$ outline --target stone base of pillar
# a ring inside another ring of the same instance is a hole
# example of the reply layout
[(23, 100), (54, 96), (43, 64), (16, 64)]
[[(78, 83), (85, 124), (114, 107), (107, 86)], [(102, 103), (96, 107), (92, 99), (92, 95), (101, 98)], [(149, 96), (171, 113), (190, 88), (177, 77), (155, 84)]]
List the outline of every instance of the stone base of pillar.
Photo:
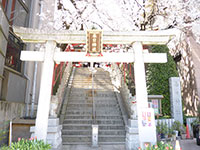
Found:
[[(47, 143), (50, 144), (51, 144), (52, 148), (52, 150), (61, 150), (62, 144), (62, 137), (61, 135), (62, 125), (59, 125), (59, 118), (49, 118), (48, 123), (47, 138)], [(35, 128), (36, 127), (31, 127), (30, 129), (30, 133), (31, 131), (32, 133), (31, 137), (36, 137), (34, 136)]]
[(128, 125), (126, 127), (126, 150), (138, 150), (139, 144), (139, 139), (138, 124), (138, 120), (129, 119), (128, 121)]

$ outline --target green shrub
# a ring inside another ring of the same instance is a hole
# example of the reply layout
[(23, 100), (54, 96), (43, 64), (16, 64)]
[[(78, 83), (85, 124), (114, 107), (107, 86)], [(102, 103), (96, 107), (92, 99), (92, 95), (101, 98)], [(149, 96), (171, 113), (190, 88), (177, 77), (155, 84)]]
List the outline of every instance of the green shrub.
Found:
[(165, 115), (171, 115), (170, 106), (170, 101), (169, 82), (169, 78), (172, 77), (176, 77), (178, 76), (178, 72), (176, 68), (176, 65), (174, 61), (172, 56), (169, 53), (169, 49), (164, 45), (154, 45), (156, 46), (152, 46), (151, 49), (152, 53), (167, 53), (167, 63), (162, 63), (164, 64), (158, 63), (152, 63), (148, 64), (147, 69), (147, 82), (148, 94), (151, 95), (163, 95), (164, 97), (165, 98), (161, 101), (162, 105), (162, 114)]
[(10, 146), (4, 147), (2, 147), (1, 150), (50, 150), (51, 148), (50, 144), (45, 143), (43, 140), (39, 140), (32, 138), (28, 140), (26, 139), (20, 139), (19, 137), (18, 142), (14, 142), (10, 144), (12, 145), (9, 147)]
[(6, 136), (5, 136), (7, 133), (7, 131), (3, 129), (0, 129), (0, 142), (6, 138)]
[(7, 136), (8, 132), (7, 127), (9, 123), (9, 121), (6, 121), (1, 124), (0, 125), (1, 125), (0, 128), (0, 144), (2, 144), (3, 140), (7, 138)]
[(180, 121), (175, 121), (172, 125), (172, 129), (175, 130), (179, 131), (181, 133), (185, 133), (186, 131), (186, 127), (179, 122)]

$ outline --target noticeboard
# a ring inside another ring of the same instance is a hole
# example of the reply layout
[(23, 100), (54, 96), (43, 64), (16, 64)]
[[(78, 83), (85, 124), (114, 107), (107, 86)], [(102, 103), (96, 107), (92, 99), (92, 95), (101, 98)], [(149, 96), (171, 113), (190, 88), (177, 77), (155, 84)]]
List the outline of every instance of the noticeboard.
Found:
[(163, 97), (162, 95), (149, 95), (148, 98), (148, 108), (153, 108), (154, 110), (155, 115), (161, 115), (162, 113), (161, 101)]

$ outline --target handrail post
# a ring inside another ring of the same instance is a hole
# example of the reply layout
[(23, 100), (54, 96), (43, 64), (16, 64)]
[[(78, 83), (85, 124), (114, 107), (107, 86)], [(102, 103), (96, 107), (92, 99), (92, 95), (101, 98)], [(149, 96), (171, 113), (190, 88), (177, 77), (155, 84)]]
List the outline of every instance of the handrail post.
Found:
[(96, 122), (96, 112), (95, 105), (94, 92), (94, 72), (93, 63), (91, 63), (91, 66), (92, 70), (91, 68), (92, 72), (91, 70), (92, 78), (92, 99), (93, 105), (92, 109), (93, 117), (93, 124), (97, 123)]

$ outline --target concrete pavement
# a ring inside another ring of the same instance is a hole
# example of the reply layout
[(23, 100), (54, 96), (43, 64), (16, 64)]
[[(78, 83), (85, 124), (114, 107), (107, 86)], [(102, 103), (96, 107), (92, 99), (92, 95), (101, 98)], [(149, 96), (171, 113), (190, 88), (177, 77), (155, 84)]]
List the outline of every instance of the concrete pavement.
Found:
[(183, 150), (200, 150), (200, 145), (199, 147), (196, 143), (196, 139), (189, 139), (185, 140), (180, 140), (180, 146), (182, 149)]
[(88, 145), (64, 145), (62, 150), (125, 150), (125, 145), (100, 145), (99, 147), (95, 148), (92, 147)]
[[(62, 150), (125, 150), (125, 145), (102, 145), (96, 148), (94, 148), (88, 145), (66, 145), (64, 146), (63, 146)], [(200, 145), (199, 147), (196, 143), (196, 139), (188, 139), (186, 140), (179, 140), (180, 144), (180, 146), (182, 149), (183, 150), (200, 150)]]

